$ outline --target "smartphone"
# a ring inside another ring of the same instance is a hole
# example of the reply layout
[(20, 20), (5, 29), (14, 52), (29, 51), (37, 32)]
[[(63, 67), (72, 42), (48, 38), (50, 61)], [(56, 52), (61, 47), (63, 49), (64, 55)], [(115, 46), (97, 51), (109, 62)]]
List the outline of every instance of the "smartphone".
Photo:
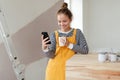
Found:
[[(48, 36), (48, 39), (46, 41), (50, 40), (49, 36), (47, 32), (42, 32), (41, 34), (43, 35), (43, 39), (47, 38)], [(50, 41), (46, 44), (51, 44), (51, 41)]]

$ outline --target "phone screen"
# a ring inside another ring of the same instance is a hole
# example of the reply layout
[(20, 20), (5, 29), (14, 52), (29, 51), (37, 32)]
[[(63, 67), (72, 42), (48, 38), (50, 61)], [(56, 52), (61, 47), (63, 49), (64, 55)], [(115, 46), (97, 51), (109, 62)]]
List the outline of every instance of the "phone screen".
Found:
[[(41, 34), (43, 35), (43, 39), (44, 39), (48, 37), (49, 38), (45, 41), (50, 40), (49, 36), (47, 32), (42, 32)], [(46, 44), (51, 44), (51, 41), (50, 41)]]

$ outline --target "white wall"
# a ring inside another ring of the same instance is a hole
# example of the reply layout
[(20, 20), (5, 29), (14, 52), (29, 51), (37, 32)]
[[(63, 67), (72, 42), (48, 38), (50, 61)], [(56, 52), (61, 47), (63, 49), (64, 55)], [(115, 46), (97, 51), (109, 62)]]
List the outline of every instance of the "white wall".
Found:
[[(5, 18), (5, 23), (7, 23), (8, 31), (10, 31), (11, 36), (9, 37), (12, 38), (13, 44), (10, 44), (15, 46), (16, 54), (21, 63), (23, 63), (26, 65), (26, 69), (24, 69), (28, 71), (29, 72), (25, 72), (25, 76), (26, 80), (44, 80), (45, 72), (45, 64), (48, 62), (45, 60), (40, 61), (42, 60), (37, 61), (37, 60), (43, 58), (41, 57), (45, 57), (42, 55), (40, 33), (47, 28), (48, 28), (48, 31), (52, 31), (56, 26), (55, 24), (57, 24), (56, 17), (56, 11), (60, 6), (62, 4), (63, 0), (26, 0), (11, 0), (13, 1), (5, 0), (0, 0), (0, 7), (2, 10), (4, 14)], [(0, 73), (0, 79), (7, 80), (9, 79), (3, 79), (3, 75), (2, 77), (1, 74), (4, 75), (3, 73), (4, 73), (7, 71)], [(0, 56), (4, 58), (0, 61), (4, 63), (5, 62), (4, 57), (5, 56), (0, 55)], [(32, 73), (28, 74), (26, 73), (31, 72), (37, 73), (33, 75)], [(33, 64), (35, 61), (36, 60), (37, 63), (35, 64)], [(0, 69), (4, 69), (6, 68), (2, 67)], [(9, 76), (11, 75), (6, 75), (6, 77)], [(42, 79), (40, 79), (41, 77), (42, 74)], [(0, 40), (2, 43), (1, 39), (0, 37)], [(0, 53), (2, 53), (1, 50), (0, 51)], [(8, 60), (10, 59), (8, 58), (7, 58)], [(14, 71), (11, 69), (10, 69), (10, 70)], [(48, 27), (49, 24), (49, 29)], [(6, 27), (5, 25), (4, 28)], [(15, 73), (11, 74), (12, 75)], [(13, 80), (15, 79), (10, 79)], [(46, 23), (47, 21), (47, 25)], [(0, 48), (1, 49), (2, 49), (1, 47)], [(6, 52), (5, 54), (7, 54)], [(32, 64), (32, 68), (31, 66)], [(7, 67), (9, 67), (8, 65)]]
[(86, 33), (89, 45), (91, 51), (97, 48), (120, 48), (120, 44), (119, 46), (120, 40), (120, 35), (119, 37), (120, 31), (120, 9), (119, 11), (120, 7), (120, 0), (83, 0), (84, 2), (84, 22), (85, 28), (87, 33)]
[(80, 29), (83, 31), (83, 27), (82, 20), (83, 20), (82, 15), (82, 0), (71, 0), (71, 10), (73, 14), (73, 20), (71, 24), (72, 27)]
[(0, 0), (0, 6), (2, 9), (5, 15), (6, 21), (7, 24), (10, 32), (10, 34), (12, 34), (16, 32), (24, 26), (26, 25), (37, 17), (51, 7), (51, 5), (53, 5), (58, 1), (60, 0)]
[[(0, 45), (2, 43), (2, 39), (0, 34)], [(1, 33), (1, 32), (0, 31), (0, 33)]]
[(3, 25), (2, 20), (3, 22), (3, 16), (1, 11), (0, 13), (0, 45), (2, 42), (2, 30), (1, 29)]
[[(26, 58), (27, 56), (30, 57), (28, 56), (34, 57), (32, 56), (37, 52), (37, 55), (40, 51), (41, 44), (40, 34), (42, 31), (46, 30), (45, 26), (46, 27), (50, 26), (49, 29), (50, 32), (54, 27), (56, 18), (56, 11), (55, 9), (58, 9), (59, 5), (56, 5), (59, 1), (64, 2), (61, 0), (42, 0), (44, 1), (38, 0), (11, 0), (13, 1), (5, 0), (0, 0), (0, 10), (1, 8), (2, 12), (4, 15), (3, 17), (5, 21), (2, 23), (6, 23), (6, 26), (5, 24), (4, 29), (8, 29), (5, 31), (10, 32), (10, 38), (12, 38), (11, 43), (9, 44), (11, 44), (15, 47), (16, 51), (16, 55), (20, 55), (17, 57), (21, 57), (21, 60), (28, 59)], [(35, 52), (31, 52), (30, 50), (35, 51)], [(33, 50), (33, 48), (34, 44), (35, 46)], [(36, 41), (37, 39), (39, 42)], [(1, 16), (0, 19), (1, 21)], [(34, 32), (32, 31), (35, 30)], [(38, 44), (38, 46), (36, 45), (37, 44)], [(29, 56), (28, 55), (26, 54), (29, 54)], [(47, 25), (46, 23), (47, 21)], [(40, 50), (38, 51), (36, 50)], [(53, 7), (54, 6), (56, 7)], [(50, 18), (51, 17), (53, 18)], [(52, 25), (52, 28), (51, 26)], [(29, 42), (30, 41), (32, 42)], [(21, 54), (22, 53), (24, 54)]]
[(89, 8), (88, 10), (89, 6), (88, 8), (89, 4), (88, 6), (88, 0), (83, 0), (83, 28), (84, 34), (88, 42), (88, 30), (87, 26), (90, 26), (88, 25), (89, 15), (88, 17), (89, 12), (88, 14)]
[(47, 62), (48, 59), (47, 58), (43, 58), (30, 64), (26, 67), (25, 74), (25, 80), (45, 80), (45, 74), (44, 76), (45, 72), (47, 63), (44, 62)]
[(64, 0), (64, 2), (68, 3), (68, 7), (71, 11), (73, 15), (73, 19), (71, 25), (71, 27), (81, 29), (83, 32), (83, 17), (81, 16), (83, 16), (82, 12), (83, 14), (83, 10), (82, 6), (83, 8), (82, 1), (84, 0)]

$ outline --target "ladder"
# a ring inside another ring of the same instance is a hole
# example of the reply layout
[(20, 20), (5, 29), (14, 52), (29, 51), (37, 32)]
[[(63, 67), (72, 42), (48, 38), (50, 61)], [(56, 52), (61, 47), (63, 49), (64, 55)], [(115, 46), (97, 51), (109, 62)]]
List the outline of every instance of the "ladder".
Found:
[(8, 30), (7, 26), (5, 22), (6, 22), (5, 19), (5, 17), (3, 12), (0, 8), (0, 35), (4, 44), (8, 55), (12, 65), (13, 70), (16, 76), (17, 80), (25, 80), (24, 75), (24, 73), (25, 65), (20, 63), (20, 61), (16, 55), (16, 52), (14, 47), (13, 44), (11, 37)]

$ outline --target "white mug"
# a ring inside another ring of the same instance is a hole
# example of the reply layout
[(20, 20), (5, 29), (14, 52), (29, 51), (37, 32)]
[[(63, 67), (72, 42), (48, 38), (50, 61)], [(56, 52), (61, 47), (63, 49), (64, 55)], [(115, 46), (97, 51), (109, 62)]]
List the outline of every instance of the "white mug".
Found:
[(117, 55), (115, 54), (111, 54), (110, 53), (109, 58), (111, 62), (116, 62), (117, 60)]
[(107, 55), (104, 53), (99, 53), (98, 56), (98, 61), (101, 62), (105, 62), (107, 59)]
[(66, 42), (66, 37), (59, 37), (59, 46), (64, 46)]

